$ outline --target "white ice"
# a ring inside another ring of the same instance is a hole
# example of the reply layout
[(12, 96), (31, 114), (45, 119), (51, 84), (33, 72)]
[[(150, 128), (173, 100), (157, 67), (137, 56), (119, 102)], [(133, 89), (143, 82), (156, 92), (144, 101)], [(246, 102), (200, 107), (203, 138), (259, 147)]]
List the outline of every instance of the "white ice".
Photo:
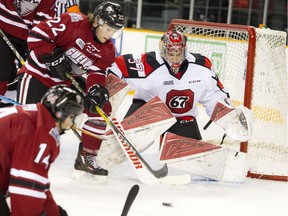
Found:
[[(243, 183), (227, 183), (211, 181), (207, 181), (191, 175), (191, 184), (183, 186), (153, 185), (145, 185), (140, 183), (131, 165), (126, 162), (109, 174), (107, 183), (103, 184), (97, 182), (90, 179), (81, 180), (75, 180), (71, 178), (74, 169), (73, 167), (78, 149), (78, 141), (73, 133), (70, 131), (61, 137), (61, 151), (59, 156), (52, 165), (49, 173), (49, 177), (51, 181), (51, 190), (57, 203), (67, 210), (69, 216), (120, 216), (127, 195), (131, 187), (137, 183), (140, 187), (139, 192), (128, 214), (131, 216), (210, 216), (214, 215), (219, 216), (246, 216), (250, 215), (261, 216), (288, 216), (288, 183), (275, 181), (246, 178)], [(143, 153), (143, 157), (157, 169), (157, 156), (158, 146), (152, 146)], [(166, 207), (161, 204), (165, 202), (173, 203), (173, 207)], [(169, 173), (177, 172), (177, 170), (169, 169)]]
[[(140, 188), (139, 192), (128, 214), (132, 216), (207, 216), (215, 215), (228, 216), (258, 215), (260, 216), (288, 215), (288, 183), (266, 180), (252, 179), (248, 178), (242, 183), (228, 183), (209, 181), (199, 178), (192, 177), (192, 181), (189, 185), (181, 186), (155, 185), (145, 185), (140, 183), (130, 164), (126, 162), (109, 174), (107, 183), (102, 184), (91, 180), (75, 180), (71, 178), (73, 171), (73, 167), (78, 148), (78, 142), (73, 133), (71, 131), (62, 137), (61, 152), (55, 163), (53, 163), (50, 171), (51, 189), (57, 203), (67, 210), (70, 216), (90, 215), (107, 216), (116, 216), (121, 214), (126, 197), (130, 189), (134, 184), (138, 184)], [(143, 157), (157, 169), (157, 146), (152, 146), (143, 153)], [(163, 202), (173, 203), (173, 207), (167, 207), (162, 205)]]

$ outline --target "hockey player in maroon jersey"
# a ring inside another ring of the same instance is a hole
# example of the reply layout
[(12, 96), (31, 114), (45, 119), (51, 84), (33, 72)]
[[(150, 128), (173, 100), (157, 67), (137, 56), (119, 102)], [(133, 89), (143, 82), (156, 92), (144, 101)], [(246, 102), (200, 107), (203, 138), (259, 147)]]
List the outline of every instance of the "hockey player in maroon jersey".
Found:
[(9, 195), (11, 203), (11, 215), (19, 216), (36, 215), (49, 215), (53, 216), (60, 215), (67, 215), (66, 211), (57, 206), (49, 189), (50, 185), (48, 177), (48, 172), (51, 164), (57, 157), (59, 153), (60, 144), (59, 140), (60, 136), (66, 130), (70, 129), (74, 122), (75, 117), (82, 113), (84, 109), (84, 98), (74, 90), (63, 85), (56, 85), (49, 90), (42, 98), (40, 103), (20, 106), (9, 107), (0, 109), (0, 131), (2, 131), (0, 139), (0, 209), (1, 215), (9, 211), (7, 205), (4, 209), (5, 203), (2, 195)]
[[(51, 17), (54, 17), (55, 13), (54, 5), (56, 0), (36, 0), (32, 1), (24, 0), (0, 0), (0, 28), (5, 34), (10, 41), (22, 57), (22, 58), (26, 58), (27, 50), (27, 42), (28, 33), (30, 29), (41, 21)], [(0, 41), (0, 95), (4, 95), (8, 88), (7, 84), (15, 78), (16, 72), (15, 55), (8, 46), (5, 42), (1, 36)]]
[(108, 71), (115, 74), (123, 79), (130, 84), (132, 89), (136, 90), (133, 103), (125, 116), (129, 115), (142, 105), (150, 100), (157, 95), (168, 107), (177, 119), (177, 121), (168, 131), (175, 134), (200, 140), (201, 136), (195, 116), (198, 116), (197, 105), (200, 102), (206, 109), (207, 115), (211, 115), (218, 100), (230, 101), (228, 92), (224, 88), (212, 68), (212, 64), (208, 58), (204, 56), (186, 51), (186, 37), (181, 33), (177, 31), (169, 31), (162, 35), (160, 42), (160, 52), (156, 51), (150, 52), (140, 55), (135, 55), (129, 54), (117, 57), (114, 64)]
[[(30, 54), (25, 64), (20, 70), (19, 80), (17, 88), (17, 98), (20, 103), (24, 104), (39, 101), (41, 97), (48, 88), (54, 85), (62, 83), (70, 85), (71, 81), (65, 77), (67, 72), (76, 78), (84, 74), (87, 76), (86, 87), (85, 107), (89, 117), (104, 120), (96, 113), (95, 106), (97, 105), (101, 107), (105, 105), (104, 110), (108, 115), (111, 111), (111, 106), (108, 102), (109, 94), (105, 87), (106, 77), (106, 68), (112, 65), (115, 59), (115, 49), (111, 39), (114, 34), (121, 32), (124, 25), (124, 17), (121, 5), (107, 1), (97, 6), (93, 14), (84, 15), (80, 13), (66, 13), (57, 18), (49, 19), (40, 23), (30, 31), (28, 39), (28, 45), (30, 50)], [(75, 169), (84, 171), (95, 175), (108, 176), (108, 171), (96, 165), (95, 157), (101, 145), (101, 140), (97, 140), (89, 135), (82, 134), (82, 141), (75, 164)], [(98, 134), (104, 134), (106, 126), (102, 124), (96, 125), (87, 122), (86, 127), (90, 132)]]

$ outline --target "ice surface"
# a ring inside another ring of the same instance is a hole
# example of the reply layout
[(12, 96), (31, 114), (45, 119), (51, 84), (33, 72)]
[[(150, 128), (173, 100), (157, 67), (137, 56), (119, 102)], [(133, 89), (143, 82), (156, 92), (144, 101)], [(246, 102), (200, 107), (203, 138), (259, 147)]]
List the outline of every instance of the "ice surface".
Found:
[[(215, 215), (228, 216), (259, 215), (264, 216), (279, 215), (288, 215), (288, 184), (285, 182), (252, 179), (248, 178), (241, 184), (208, 181), (199, 177), (191, 176), (192, 180), (189, 185), (181, 186), (155, 185), (145, 185), (140, 183), (130, 164), (126, 162), (109, 174), (108, 181), (103, 184), (97, 182), (90, 178), (79, 180), (72, 179), (73, 167), (77, 152), (78, 146), (78, 141), (72, 132), (69, 132), (61, 137), (61, 152), (55, 163), (52, 164), (50, 172), (51, 188), (52, 192), (57, 203), (67, 210), (70, 216), (90, 215), (107, 216), (116, 216), (121, 214), (126, 197), (131, 187), (135, 184), (139, 184), (140, 188), (139, 192), (130, 210), (128, 215), (135, 216), (208, 216)], [(157, 170), (157, 146), (152, 146), (143, 153), (143, 157)], [(162, 206), (163, 202), (173, 203), (173, 207)], [(178, 171), (169, 169), (172, 174)]]
[[(238, 184), (209, 181), (191, 175), (192, 180), (189, 185), (181, 186), (153, 185), (144, 185), (140, 183), (130, 164), (126, 162), (109, 174), (107, 183), (101, 184), (90, 179), (81, 180), (75, 180), (71, 178), (74, 169), (73, 167), (78, 148), (78, 141), (73, 133), (70, 131), (61, 137), (61, 151), (59, 156), (52, 165), (49, 173), (51, 184), (51, 190), (57, 203), (63, 207), (68, 212), (69, 216), (120, 216), (127, 195), (131, 187), (135, 184), (139, 184), (140, 188), (139, 192), (128, 214), (130, 216), (239, 216), (265, 216), (288, 215), (288, 183), (265, 180), (260, 180), (247, 178), (244, 183)], [(143, 153), (143, 156), (156, 170), (157, 166), (157, 146), (152, 146)], [(163, 202), (173, 203), (173, 207), (167, 207), (162, 205)], [(177, 173), (177, 170), (173, 170), (169, 169), (169, 173)], [(118, 116), (122, 117), (121, 112)]]

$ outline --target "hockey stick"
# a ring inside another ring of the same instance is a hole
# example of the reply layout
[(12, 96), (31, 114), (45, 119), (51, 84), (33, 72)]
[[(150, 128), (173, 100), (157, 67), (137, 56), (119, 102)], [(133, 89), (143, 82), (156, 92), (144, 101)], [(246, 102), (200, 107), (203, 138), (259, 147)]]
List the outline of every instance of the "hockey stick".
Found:
[(76, 130), (77, 130), (87, 135), (91, 136), (100, 140), (105, 140), (108, 139), (104, 137), (106, 136), (97, 135), (90, 132), (86, 130), (82, 129), (79, 128), (74, 125), (70, 128)]
[[(22, 57), (17, 50), (10, 41), (2, 30), (0, 28), (0, 32), (1, 36), (6, 43), (19, 61), (21, 65), (24, 65), (25, 63), (24, 57), (23, 59)], [(18, 75), (13, 81), (7, 84), (7, 86), (10, 86), (16, 83), (17, 81), (18, 83)]]
[(21, 104), (7, 97), (0, 95), (0, 99), (10, 103), (14, 105), (21, 105)]
[(73, 77), (67, 72), (66, 71), (65, 76), (72, 82), (72, 86), (73, 84), (75, 88), (76, 88), (85, 98), (86, 94), (80, 86), (78, 82), (73, 78), (75, 77)]
[(19, 53), (7, 37), (4, 32), (0, 29), (0, 32), (1, 36), (6, 43), (10, 48), (20, 62), (22, 64), (20, 65), (24, 65), (25, 61), (21, 56)]
[(135, 184), (130, 190), (127, 197), (122, 211), (121, 216), (127, 216), (128, 213), (139, 191), (139, 185)]

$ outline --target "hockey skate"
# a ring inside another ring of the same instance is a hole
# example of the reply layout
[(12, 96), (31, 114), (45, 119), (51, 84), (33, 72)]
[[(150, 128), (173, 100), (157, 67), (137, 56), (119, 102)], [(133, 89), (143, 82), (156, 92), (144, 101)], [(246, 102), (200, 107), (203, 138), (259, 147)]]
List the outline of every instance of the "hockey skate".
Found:
[(107, 180), (108, 172), (107, 170), (100, 167), (97, 163), (95, 159), (95, 156), (88, 153), (82, 151), (82, 144), (79, 145), (79, 150), (74, 165), (75, 170), (71, 178), (78, 179), (95, 181), (99, 181), (101, 183), (105, 183)]

